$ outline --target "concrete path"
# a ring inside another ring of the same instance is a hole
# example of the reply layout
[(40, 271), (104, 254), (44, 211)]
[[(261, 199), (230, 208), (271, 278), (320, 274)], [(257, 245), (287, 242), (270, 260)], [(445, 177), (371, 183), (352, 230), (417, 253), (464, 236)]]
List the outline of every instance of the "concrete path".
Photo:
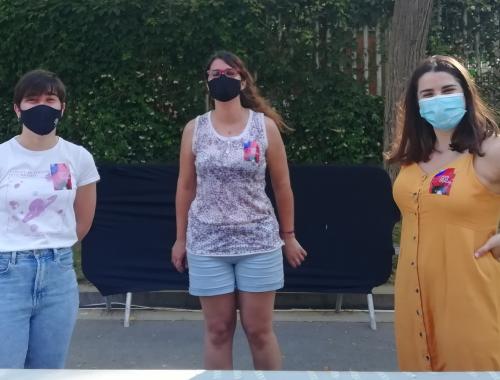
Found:
[[(200, 311), (142, 311), (132, 310), (130, 327), (123, 328), (123, 311), (82, 310), (73, 337), (67, 368), (80, 369), (195, 369), (203, 367), (202, 356), (203, 326)], [(375, 332), (369, 328), (367, 312), (343, 312), (339, 314), (332, 311), (278, 311), (276, 315), (275, 330), (281, 345), (283, 357), (283, 370), (389, 371), (397, 371), (392, 319), (392, 312), (377, 312), (378, 328)], [(234, 354), (235, 369), (244, 370), (252, 369), (251, 357), (242, 329), (238, 327), (235, 339)]]

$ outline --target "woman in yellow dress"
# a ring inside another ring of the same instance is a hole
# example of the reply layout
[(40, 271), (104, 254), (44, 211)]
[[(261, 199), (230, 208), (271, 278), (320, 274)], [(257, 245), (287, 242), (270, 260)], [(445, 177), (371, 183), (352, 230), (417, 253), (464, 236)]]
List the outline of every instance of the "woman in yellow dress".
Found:
[(394, 196), (402, 215), (401, 247), (396, 277), (395, 316), (396, 344), (400, 369), (412, 371), (451, 371), (500, 370), (500, 236), (498, 229), (500, 218), (500, 143), (499, 130), (492, 114), (479, 96), (477, 88), (466, 69), (454, 57), (434, 56), (425, 60), (414, 72), (410, 80), (399, 114), (396, 142), (388, 156), (388, 163), (401, 165), (401, 170), (394, 184)]

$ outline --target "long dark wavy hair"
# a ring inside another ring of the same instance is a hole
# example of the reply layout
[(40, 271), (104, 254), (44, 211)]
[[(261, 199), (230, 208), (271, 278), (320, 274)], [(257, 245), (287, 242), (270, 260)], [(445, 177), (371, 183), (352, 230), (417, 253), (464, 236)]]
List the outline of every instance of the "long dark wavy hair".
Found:
[[(208, 80), (208, 74), (206, 74), (214, 60), (220, 59), (230, 66), (238, 71), (242, 79), (247, 84), (240, 94), (240, 100), (243, 107), (251, 109), (257, 112), (261, 112), (274, 121), (281, 132), (289, 131), (292, 129), (287, 126), (279, 113), (270, 105), (269, 101), (262, 96), (259, 91), (252, 76), (244, 63), (239, 57), (232, 53), (227, 51), (218, 51), (211, 56), (207, 63), (205, 71), (205, 80)], [(210, 99), (211, 108), (215, 107), (213, 99)]]
[(476, 85), (465, 67), (453, 57), (436, 55), (426, 59), (416, 68), (411, 77), (402, 103), (398, 107), (396, 122), (396, 132), (393, 144), (390, 151), (385, 156), (388, 164), (400, 164), (405, 165), (417, 162), (428, 162), (431, 155), (435, 150), (436, 137), (432, 125), (420, 116), (417, 93), (419, 79), (427, 72), (446, 72), (452, 75), (461, 85), (464, 94), (467, 112), (455, 129), (451, 138), (450, 149), (459, 152), (467, 151), (475, 155), (483, 156), (484, 154), (481, 149), (482, 142), (487, 138), (493, 135), (498, 135), (499, 131), (498, 126), (494, 118), (493, 113), (481, 99)]

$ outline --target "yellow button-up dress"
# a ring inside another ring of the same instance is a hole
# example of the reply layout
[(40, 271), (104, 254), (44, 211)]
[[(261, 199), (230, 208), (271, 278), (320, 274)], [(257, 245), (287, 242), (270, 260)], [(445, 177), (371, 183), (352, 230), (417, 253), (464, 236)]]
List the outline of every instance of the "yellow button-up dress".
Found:
[(394, 184), (394, 196), (402, 215), (402, 225), (400, 251), (396, 276), (395, 295), (395, 321), (396, 343), (400, 370), (411, 371), (441, 371), (500, 370), (500, 264), (491, 253), (478, 259), (474, 258), (474, 252), (496, 233), (500, 218), (500, 195), (491, 192), (479, 181), (473, 166), (474, 155), (465, 153), (446, 167), (433, 173), (426, 173), (415, 163), (402, 168)]

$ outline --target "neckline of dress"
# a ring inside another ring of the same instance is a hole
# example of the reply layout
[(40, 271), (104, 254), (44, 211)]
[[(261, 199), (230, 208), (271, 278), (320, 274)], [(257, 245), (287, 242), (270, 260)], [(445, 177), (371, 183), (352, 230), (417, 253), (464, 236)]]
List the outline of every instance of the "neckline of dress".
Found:
[(455, 165), (459, 162), (466, 157), (468, 157), (472, 155), (469, 153), (462, 153), (462, 154), (452, 160), (446, 164), (445, 165), (441, 165), (438, 169), (428, 172), (423, 169), (419, 164), (420, 163), (415, 163), (416, 166), (422, 174), (428, 177), (431, 176), (433, 177), (444, 170), (448, 169), (451, 166)]

